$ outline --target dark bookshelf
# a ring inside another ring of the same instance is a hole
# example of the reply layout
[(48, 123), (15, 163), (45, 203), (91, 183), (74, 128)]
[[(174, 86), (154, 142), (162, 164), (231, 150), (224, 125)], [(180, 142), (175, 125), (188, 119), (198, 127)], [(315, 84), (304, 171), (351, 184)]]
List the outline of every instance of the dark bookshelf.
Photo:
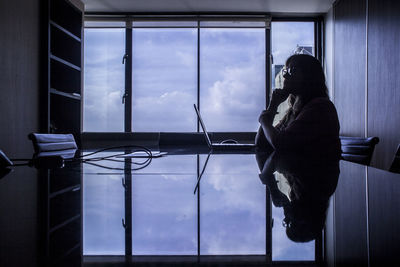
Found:
[[(47, 105), (43, 104), (45, 115), (43, 121), (43, 132), (60, 134), (73, 133), (79, 148), (82, 124), (83, 66), (83, 24), (84, 4), (79, 0), (45, 0), (43, 6), (45, 17), (43, 23), (44, 32), (47, 37), (43, 47), (43, 57), (47, 57), (47, 62), (43, 64), (43, 100)], [(40, 180), (42, 193), (44, 220), (41, 226), (43, 230), (43, 266), (80, 266), (82, 253), (82, 191), (81, 187), (82, 181), (82, 173), (73, 171), (67, 172), (56, 169), (42, 171), (42, 179)]]
[(52, 133), (72, 133), (79, 146), (82, 126), (82, 100), (83, 74), (83, 21), (84, 5), (78, 0), (48, 0), (48, 4), (47, 9), (48, 13), (47, 28), (48, 32), (47, 53), (48, 58), (47, 71), (47, 99), (48, 103), (47, 116), (47, 132)]

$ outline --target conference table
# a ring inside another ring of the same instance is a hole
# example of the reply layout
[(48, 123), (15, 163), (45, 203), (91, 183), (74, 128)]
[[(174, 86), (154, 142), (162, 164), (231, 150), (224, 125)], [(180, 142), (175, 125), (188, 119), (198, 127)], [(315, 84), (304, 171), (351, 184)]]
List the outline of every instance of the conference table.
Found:
[[(400, 175), (350, 162), (301, 155), (243, 151), (213, 152), (206, 147), (154, 147), (150, 159), (143, 149), (106, 150), (90, 155), (91, 151), (78, 151), (74, 158), (62, 160), (52, 158), (33, 161), (28, 165), (1, 169), (0, 176), (0, 266), (103, 266), (109, 264), (115, 266), (150, 264), (168, 266), (184, 265), (257, 266), (268, 264), (318, 266), (323, 264), (336, 265), (382, 266), (382, 262), (395, 265), (400, 262), (397, 255), (400, 236), (398, 232), (400, 200)], [(134, 152), (131, 156), (122, 155)]]

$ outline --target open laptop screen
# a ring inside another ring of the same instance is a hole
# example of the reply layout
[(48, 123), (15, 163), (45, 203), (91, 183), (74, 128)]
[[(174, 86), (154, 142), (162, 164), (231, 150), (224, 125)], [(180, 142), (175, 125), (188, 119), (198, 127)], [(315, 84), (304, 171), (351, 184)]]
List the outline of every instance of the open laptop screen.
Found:
[(202, 119), (199, 111), (196, 105), (197, 104), (194, 104), (194, 108), (195, 110), (199, 121), (202, 129), (204, 133), (205, 137), (207, 143), (210, 148), (212, 147), (212, 144), (207, 131), (204, 123)]

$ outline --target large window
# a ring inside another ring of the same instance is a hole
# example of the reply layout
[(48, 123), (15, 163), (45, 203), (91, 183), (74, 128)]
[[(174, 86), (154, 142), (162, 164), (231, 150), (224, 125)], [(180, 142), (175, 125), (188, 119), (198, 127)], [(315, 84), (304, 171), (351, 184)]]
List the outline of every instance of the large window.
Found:
[(192, 104), (198, 104), (208, 129), (217, 132), (255, 132), (258, 126), (257, 117), (265, 107), (266, 87), (266, 34), (268, 34), (268, 24), (264, 17), (255, 21), (205, 21), (201, 20), (185, 21), (132, 21), (129, 28), (115, 28), (117, 24), (111, 24), (111, 28), (103, 28), (95, 23), (86, 24), (85, 33), (85, 53), (84, 132), (122, 132), (129, 128), (134, 132), (196, 132), (198, 124)]
[[(257, 18), (253, 21), (211, 21), (203, 20), (181, 21), (136, 21), (125, 23), (99, 23), (100, 27), (94, 22), (86, 23), (85, 34), (84, 113), (83, 128), (84, 132), (122, 132), (129, 128), (134, 132), (194, 132), (197, 128), (197, 122), (192, 103), (199, 104), (203, 118), (209, 130), (213, 132), (255, 132), (258, 126), (257, 117), (266, 106), (266, 97), (272, 90), (283, 86), (283, 78), (281, 72), (287, 58), (294, 53), (316, 54), (315, 41), (315, 21), (273, 21), (269, 24), (266, 19)], [(279, 107), (279, 115), (275, 119), (275, 124), (280, 120), (288, 106), (286, 102)], [(271, 64), (267, 66), (267, 57), (271, 54)], [(132, 82), (125, 77), (131, 77)]]

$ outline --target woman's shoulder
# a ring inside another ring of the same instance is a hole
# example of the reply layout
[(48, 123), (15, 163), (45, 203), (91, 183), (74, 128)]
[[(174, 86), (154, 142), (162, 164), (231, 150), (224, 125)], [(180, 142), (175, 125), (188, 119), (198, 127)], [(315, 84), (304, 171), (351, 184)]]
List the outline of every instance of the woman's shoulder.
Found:
[(317, 97), (310, 100), (311, 101), (307, 104), (324, 104), (333, 105), (333, 103), (331, 101), (328, 97)]
[(308, 102), (304, 107), (303, 109), (320, 109), (335, 110), (335, 106), (334, 105), (330, 100), (329, 98), (325, 97), (316, 97)]
[(330, 122), (333, 120), (338, 122), (337, 112), (335, 107), (333, 103), (328, 98), (322, 97), (318, 97), (309, 101), (303, 108), (297, 118), (299, 120), (316, 122), (321, 123), (324, 121)]

